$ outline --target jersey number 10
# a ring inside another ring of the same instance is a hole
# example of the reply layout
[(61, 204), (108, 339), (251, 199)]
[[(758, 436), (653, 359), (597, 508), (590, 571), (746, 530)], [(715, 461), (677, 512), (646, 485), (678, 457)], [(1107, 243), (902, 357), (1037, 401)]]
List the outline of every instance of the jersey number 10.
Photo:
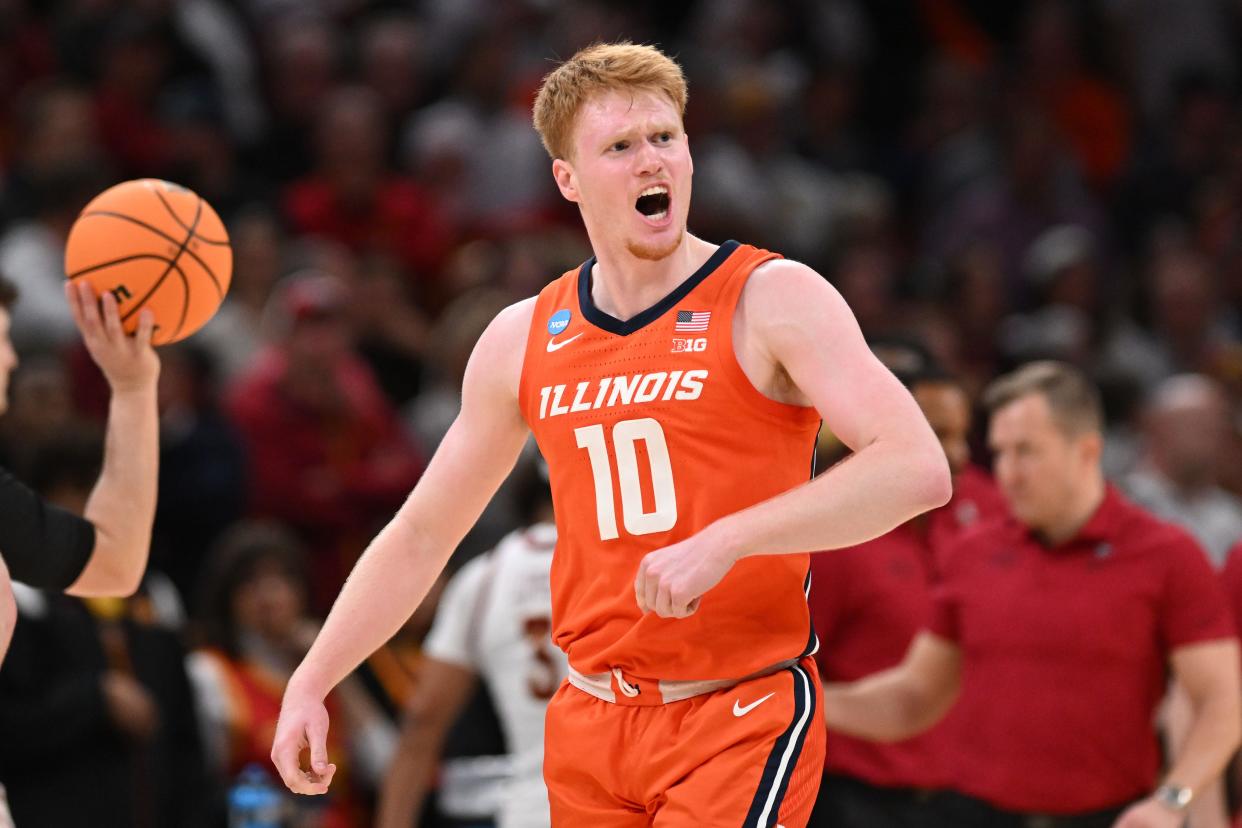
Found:
[[(616, 459), (624, 528), (629, 534), (640, 535), (668, 531), (677, 522), (677, 508), (672, 469), (664, 431), (657, 420), (650, 418), (619, 421), (612, 427), (612, 440)], [(575, 429), (576, 445), (587, 450), (593, 473), (599, 531), (603, 541), (619, 538), (616, 514), (612, 472), (604, 425), (596, 424)], [(651, 512), (644, 511), (640, 485), (636, 442), (644, 440), (649, 461), (655, 508)]]

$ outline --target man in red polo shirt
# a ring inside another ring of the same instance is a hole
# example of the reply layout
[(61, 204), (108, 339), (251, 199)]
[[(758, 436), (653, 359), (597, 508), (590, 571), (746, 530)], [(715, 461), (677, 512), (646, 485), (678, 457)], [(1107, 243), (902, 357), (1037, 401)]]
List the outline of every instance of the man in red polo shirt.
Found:
[[(1102, 416), (1097, 391), (1067, 364), (1032, 363), (992, 384), (985, 395), (996, 476), (1014, 517), (984, 523), (940, 559), (942, 577), (930, 630), (919, 634), (901, 665), (853, 684), (827, 686), (824, 709), (829, 728), (865, 738), (892, 740), (918, 733), (961, 687), (954, 715), (961, 727), (946, 767), (954, 793), (940, 797), (935, 809), (942, 824), (962, 828), (1024, 827), (1077, 828), (1179, 828), (1194, 792), (1220, 773), (1242, 735), (1242, 692), (1238, 648), (1224, 598), (1204, 555), (1189, 535), (1132, 505), (1105, 483), (1100, 466)], [(1193, 701), (1194, 721), (1187, 739), (1163, 779), (1153, 713), (1164, 694), (1171, 670)]]
[[(1003, 499), (987, 473), (969, 462), (970, 401), (963, 387), (935, 366), (927, 351), (914, 343), (884, 341), (872, 345), (876, 354), (911, 391), (945, 451), (953, 475), (954, 493), (951, 502), (871, 541), (812, 558), (811, 615), (822, 645), (815, 659), (825, 682), (852, 681), (900, 663), (914, 636), (931, 621), (934, 574), (933, 547), (950, 543), (966, 529), (1004, 511)], [(809, 825), (813, 828), (917, 828), (926, 824), (927, 793), (945, 784), (943, 750), (950, 733), (943, 724), (928, 733), (894, 744), (879, 744), (830, 732), (823, 783)]]

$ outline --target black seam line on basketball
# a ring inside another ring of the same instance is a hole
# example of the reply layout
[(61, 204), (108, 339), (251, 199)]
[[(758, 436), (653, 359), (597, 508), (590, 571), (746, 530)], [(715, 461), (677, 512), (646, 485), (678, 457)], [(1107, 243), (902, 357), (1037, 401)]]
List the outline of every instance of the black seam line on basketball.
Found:
[[(181, 228), (192, 232), (190, 227), (188, 227), (173, 209), (170, 204), (158, 190), (153, 191), (165, 207), (173, 219)], [(226, 240), (223, 241), (219, 240), (210, 239), (199, 234), (195, 234), (198, 239), (204, 243), (212, 245), (226, 246), (230, 243)], [(199, 201), (202, 201), (201, 197), (197, 197)]]
[(183, 284), (184, 292), (184, 296), (181, 314), (179, 321), (169, 338), (171, 340), (175, 340), (182, 329), (184, 325), (188, 311), (188, 307), (190, 299), (190, 287), (188, 278), (185, 273), (180, 267), (173, 263), (172, 269), (176, 271)]
[[(125, 214), (111, 211), (94, 210), (88, 213), (84, 213), (82, 217), (97, 215), (108, 216), (124, 220), (144, 228), (173, 244), (182, 244), (173, 237), (154, 226)], [(196, 254), (182, 245), (182, 250), (199, 264), (212, 282), (221, 298), (224, 296), (224, 291), (208, 265)], [(186, 244), (193, 236), (193, 232), (186, 238)]]
[(70, 280), (74, 280), (84, 275), (116, 265), (138, 260), (153, 259), (168, 262), (170, 261), (167, 256), (155, 254), (135, 254), (104, 262), (79, 270), (72, 274), (68, 274), (66, 278)]
[(123, 322), (128, 320), (133, 313), (137, 312), (162, 284), (176, 265), (180, 256), (186, 249), (202, 214), (200, 199), (193, 224), (189, 229), (185, 240), (181, 243), (177, 252), (169, 262), (164, 272), (148, 290), (144, 296), (126, 313), (122, 317)]

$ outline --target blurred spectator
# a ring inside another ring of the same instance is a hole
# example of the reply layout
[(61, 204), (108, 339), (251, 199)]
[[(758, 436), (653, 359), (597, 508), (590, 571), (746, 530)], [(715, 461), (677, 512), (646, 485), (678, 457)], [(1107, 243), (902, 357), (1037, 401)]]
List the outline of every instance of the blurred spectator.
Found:
[(266, 91), (271, 121), (263, 142), (257, 149), (251, 166), (267, 171), (276, 181), (285, 181), (307, 174), (312, 168), (312, 147), (322, 106), (339, 76), (344, 45), (342, 32), (312, 14), (288, 16), (277, 25), (265, 20), (257, 27), (263, 38), (262, 47)]
[(999, 174), (1001, 161), (995, 135), (986, 118), (985, 83), (981, 73), (947, 60), (937, 60), (924, 73), (921, 108), (912, 126), (910, 138), (912, 159), (919, 179), (917, 183), (918, 213), (921, 219), (930, 220), (947, 204), (953, 203), (967, 190)]
[(8, 406), (0, 423), (0, 453), (4, 465), (20, 478), (29, 480), (29, 474), (35, 470), (34, 455), (40, 447), (54, 439), (57, 434), (72, 430), (77, 426), (69, 384), (69, 377), (62, 362), (50, 355), (25, 360), (8, 380)]
[(955, 366), (970, 386), (979, 389), (993, 377), (1002, 364), (998, 329), (1008, 306), (1002, 256), (996, 245), (984, 239), (977, 239), (947, 261), (938, 297), (940, 304), (953, 318), (966, 346), (961, 356), (963, 364)]
[[(449, 94), (412, 114), (404, 127), (403, 154), (420, 181), (438, 182), (437, 193), (446, 196), (444, 203), (451, 229), (484, 234), (538, 227), (555, 215), (559, 205), (546, 155), (530, 123), (529, 103), (544, 67), (527, 72), (521, 62), (515, 33), (489, 14), (481, 18), (488, 21), (472, 38), (456, 62)], [(446, 192), (447, 179), (453, 181), (454, 192)]]
[(1195, 536), (1218, 568), (1224, 565), (1228, 550), (1242, 539), (1242, 501), (1219, 486), (1223, 449), (1233, 438), (1232, 406), (1219, 384), (1201, 375), (1177, 375), (1161, 383), (1150, 397), (1144, 416), (1144, 436), (1141, 466), (1123, 481), (1127, 492), (1139, 503), (1161, 517), (1183, 527)]
[(1148, 123), (1179, 123), (1177, 80), (1192, 66), (1197, 74), (1223, 79), (1236, 77), (1237, 61), (1233, 39), (1238, 31), (1237, 7), (1226, 0), (1206, 0), (1186, 4), (1176, 0), (1113, 0), (1100, 8), (1112, 17), (1121, 41), (1120, 50), (1124, 60), (1123, 69), (1144, 118)]
[[(144, 590), (132, 599), (77, 599), (15, 585), (21, 616), (10, 652), (0, 672), (0, 767), (17, 825), (91, 825), (142, 828), (208, 825), (203, 804), (206, 779), (182, 645), (175, 631), (166, 627), (170, 612), (160, 607), (163, 589)], [(69, 431), (40, 451), (38, 490), (48, 501), (79, 514), (84, 508), (99, 467), (103, 441), (92, 431)]]
[[(812, 556), (810, 601), (812, 620), (821, 645), (816, 658), (824, 682), (852, 681), (900, 663), (915, 636), (930, 622), (937, 580), (937, 550), (950, 550), (964, 532), (1004, 513), (1005, 505), (989, 475), (969, 463), (970, 400), (960, 386), (937, 368), (921, 345), (889, 339), (871, 343), (876, 355), (909, 387), (943, 446), (954, 476), (954, 495), (949, 503), (865, 544)], [(946, 773), (958, 731), (948, 722), (927, 733), (892, 745), (878, 745), (832, 732), (820, 793), (809, 825), (827, 828), (916, 828), (925, 822), (929, 792), (953, 781)]]
[(849, 304), (864, 334), (870, 338), (894, 334), (901, 323), (895, 312), (897, 301), (897, 280), (896, 265), (892, 252), (879, 244), (866, 243), (847, 246), (842, 252), (830, 279)]
[(1072, 225), (1051, 227), (1039, 236), (1028, 249), (1023, 268), (1026, 282), (1030, 286), (1033, 308), (1028, 312), (1011, 315), (1002, 321), (999, 333), (999, 344), (1010, 365), (1041, 359), (1055, 359), (1086, 367), (1091, 365), (1094, 350), (1108, 322), (1103, 316), (1102, 288), (1094, 238), (1083, 228)]
[[(1221, 576), (1231, 614), (1238, 629), (1242, 630), (1242, 542), (1238, 542), (1229, 552)], [(1242, 763), (1236, 755), (1224, 778), (1224, 783), (1230, 791), (1236, 791), (1242, 779)], [(1232, 815), (1234, 827), (1242, 824), (1242, 806), (1234, 801)]]
[(1104, 345), (1103, 360), (1119, 373), (1135, 378), (1147, 389), (1175, 373), (1192, 372), (1216, 376), (1227, 370), (1234, 357), (1239, 341), (1239, 333), (1224, 309), (1215, 269), (1174, 231), (1155, 239), (1152, 245), (1146, 313), (1150, 325), (1145, 329), (1134, 324), (1120, 326)]
[(431, 372), (420, 394), (406, 414), (411, 427), (429, 451), (434, 452), (460, 409), (462, 381), (471, 352), (479, 336), (498, 312), (515, 300), (510, 294), (498, 290), (480, 287), (462, 295), (442, 313), (438, 322), (429, 333), (429, 365)]
[[(1115, 215), (1120, 237), (1130, 251), (1142, 253), (1154, 228), (1170, 217), (1189, 218), (1193, 198), (1203, 181), (1221, 169), (1230, 152), (1237, 127), (1237, 108), (1227, 83), (1218, 77), (1197, 70), (1177, 67), (1177, 75), (1170, 88), (1174, 104), (1168, 118), (1153, 120), (1135, 155), (1118, 198)], [(1195, 3), (1192, 18), (1214, 3)], [(1137, 0), (1138, 5), (1164, 5), (1166, 0)], [(1170, 4), (1164, 15), (1183, 16)]]
[[(864, 738), (886, 742), (918, 733), (936, 721), (961, 691), (954, 712), (964, 726), (952, 752), (944, 754), (951, 793), (936, 799), (939, 824), (970, 828), (1059, 823), (1092, 828), (1120, 825), (1173, 825), (1181, 822), (1190, 798), (1218, 775), (1242, 738), (1242, 686), (1237, 638), (1221, 592), (1202, 550), (1188, 534), (1131, 504), (1105, 482), (1100, 468), (1102, 412), (1095, 389), (1069, 365), (1047, 362), (1030, 364), (998, 380), (985, 394), (996, 475), (1013, 517), (983, 523), (940, 558), (942, 578), (929, 630), (918, 635), (900, 666), (858, 682), (824, 689), (827, 723)], [(1189, 735), (1163, 772), (1153, 715), (1173, 675), (1191, 700)]]
[[(211, 769), (224, 781), (234, 778), (250, 762), (266, 768), (285, 684), (313, 640), (318, 626), (308, 611), (307, 557), (295, 538), (276, 524), (242, 523), (225, 535), (211, 557), (212, 569), (203, 583), (201, 618), (205, 646), (189, 657), (189, 668), (197, 693), (197, 708)], [(298, 828), (343, 828), (364, 823), (363, 792), (374, 789), (393, 751), (397, 734), (357, 680), (347, 678), (327, 700), (335, 716), (328, 746), (330, 760), (341, 768), (340, 784), (325, 798), (290, 797)]]
[(352, 352), (345, 312), (346, 292), (341, 281), (325, 274), (305, 271), (289, 277), (277, 287), (270, 300), (265, 321), (273, 335), (272, 343), (228, 390), (228, 410), (246, 440), (250, 461), (250, 490), (255, 514), (280, 519), (296, 529), (311, 548), (313, 606), (324, 611), (375, 528), (401, 504), (422, 471), (423, 455), (405, 433), (367, 366)]
[(241, 147), (250, 147), (258, 140), (267, 123), (258, 80), (259, 67), (253, 41), (245, 27), (245, 20), (233, 4), (224, 0), (174, 0), (169, 4), (171, 18), (179, 35), (209, 67), (215, 81), (213, 93), (220, 98), (221, 125)]
[(788, 103), (779, 96), (781, 87), (757, 67), (733, 79), (723, 90), (725, 131), (705, 139), (697, 153), (699, 204), (695, 209), (696, 219), (728, 236), (762, 238), (775, 249), (812, 263), (826, 260), (840, 213), (847, 201), (852, 177), (835, 173), (826, 166), (795, 153), (792, 128), (783, 112)]
[(228, 132), (222, 105), (214, 91), (204, 83), (185, 83), (166, 88), (158, 102), (158, 114), (168, 136), (168, 151), (161, 165), (150, 171), (190, 189), (209, 202), (221, 216), (230, 217), (243, 207), (267, 195), (268, 181), (262, 173), (254, 171), (244, 175), (239, 165), (234, 142)]
[(1030, 246), (1041, 233), (1056, 224), (1073, 224), (1083, 227), (1097, 239), (1103, 238), (1103, 216), (1087, 191), (1069, 159), (1054, 125), (1042, 111), (1015, 103), (1006, 114), (1003, 124), (1004, 165), (1002, 177), (972, 187), (930, 219), (923, 233), (925, 255), (933, 262), (944, 262), (975, 242), (986, 240), (997, 247), (1004, 275), (1005, 295), (1009, 309), (1023, 308), (1030, 302), (1030, 292), (1023, 279), (1022, 263)]
[(171, 136), (158, 117), (156, 106), (161, 87), (171, 78), (172, 63), (176, 55), (173, 31), (167, 19), (136, 8), (131, 8), (100, 16), (98, 28), (88, 26), (83, 32), (83, 41), (92, 34), (98, 36), (98, 83), (95, 94), (95, 111), (102, 141), (124, 178), (132, 178), (165, 168), (173, 149)]
[(106, 179), (97, 142), (90, 100), (81, 91), (67, 86), (56, 85), (28, 91), (21, 108), (18, 153), (11, 190), (6, 188), (8, 211), (15, 220), (0, 238), (0, 268), (17, 286), (23, 298), (12, 313), (12, 339), (22, 351), (56, 348), (76, 338), (72, 317), (63, 294), (64, 268), (64, 246), (70, 227), (82, 208), (101, 188)]
[(364, 258), (353, 288), (353, 298), (347, 307), (359, 354), (370, 366), (389, 401), (396, 407), (403, 407), (416, 397), (421, 387), (429, 336), (430, 324), (426, 315), (414, 301), (413, 292), (398, 263), (380, 253)]
[(1078, 26), (1077, 6), (1064, 0), (1035, 0), (1030, 6), (1022, 43), (1023, 61), (1019, 69), (1018, 89), (1044, 110), (1068, 142), (1087, 181), (1098, 191), (1105, 191), (1111, 185), (1129, 156), (1129, 127), (1131, 119), (1124, 98), (1112, 84), (1089, 69)]
[(197, 336), (198, 341), (211, 352), (224, 378), (231, 379), (250, 366), (255, 356), (263, 346), (262, 316), (273, 287), (285, 271), (285, 236), (276, 216), (264, 207), (252, 206), (237, 213), (230, 222), (228, 229), (234, 257), (232, 279), (225, 302)]
[(159, 498), (155, 518), (151, 566), (167, 575), (183, 596), (193, 596), (208, 550), (223, 530), (242, 516), (246, 505), (247, 464), (242, 437), (220, 409), (214, 369), (208, 354), (195, 344), (182, 342), (162, 349), (162, 368), (159, 383), (159, 401), (161, 425)]
[[(479, 288), (463, 294), (443, 312), (429, 336), (428, 378), (421, 392), (403, 412), (405, 421), (429, 452), (434, 452), (460, 410), (462, 383), (466, 366), (478, 337), (494, 317), (514, 299), (510, 294), (493, 288)], [(494, 546), (518, 523), (509, 484), (506, 480), (458, 548), (458, 556), (465, 561)]]
[(395, 256), (407, 268), (415, 282), (430, 282), (437, 276), (452, 239), (450, 228), (429, 193), (422, 191), (414, 181), (393, 171), (388, 164), (388, 131), (380, 97), (364, 87), (347, 87), (336, 90), (322, 104), (322, 112), (315, 126), (315, 161), (311, 173), (290, 185), (283, 195), (283, 207), (293, 229), (301, 234), (326, 237), (345, 244), (355, 252), (384, 252)]
[(528, 455), (515, 471), (522, 527), (507, 535), (495, 549), (473, 559), (458, 571), (448, 585), (426, 645), (427, 654), (419, 687), (406, 711), (399, 751), (385, 780), (377, 828), (407, 828), (422, 810), (451, 725), (465, 708), (479, 679), (485, 684), (501, 717), (511, 765), (498, 794), (497, 824), (503, 828), (536, 828), (549, 824), (548, 796), (542, 775), (544, 714), (548, 702), (569, 670), (564, 654), (552, 644), (549, 575), (556, 536), (550, 489), (540, 457)]
[(361, 81), (379, 97), (387, 123), (393, 128), (386, 146), (395, 147), (396, 125), (421, 102), (424, 92), (425, 72), (424, 35), (417, 18), (411, 15), (391, 13), (367, 21), (361, 27), (358, 46)]

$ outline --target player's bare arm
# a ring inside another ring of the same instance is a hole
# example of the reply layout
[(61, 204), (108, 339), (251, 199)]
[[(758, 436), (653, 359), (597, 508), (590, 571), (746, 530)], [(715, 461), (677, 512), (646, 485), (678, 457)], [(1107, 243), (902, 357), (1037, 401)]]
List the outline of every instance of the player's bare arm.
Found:
[(921, 632), (912, 642), (902, 662), (893, 667), (851, 683), (829, 683), (824, 685), (824, 716), (829, 730), (872, 741), (895, 742), (917, 735), (938, 722), (950, 709), (960, 689), (961, 673), (961, 650), (956, 644), (929, 632)]
[(666, 617), (681, 617), (693, 612), (700, 597), (719, 582), (738, 559), (759, 554), (781, 554), (838, 548), (867, 541), (927, 510), (945, 504), (951, 495), (950, 474), (943, 450), (911, 395), (870, 351), (852, 313), (838, 292), (813, 270), (797, 262), (778, 260), (757, 267), (742, 293), (734, 323), (734, 346), (742, 367), (758, 390), (777, 401), (814, 406), (830, 429), (855, 454), (815, 480), (714, 523), (694, 537), (648, 555), (641, 564), (635, 586), (639, 607)]
[(473, 670), (445, 661), (429, 657), (421, 663), (417, 688), (404, 713), (401, 736), (398, 748), (382, 787), (375, 826), (379, 828), (409, 828), (417, 825), (434, 771), (438, 764), (447, 732), (470, 699), (479, 678)]
[[(1166, 785), (1200, 791), (1221, 774), (1242, 739), (1242, 689), (1239, 685), (1239, 649), (1236, 640), (1228, 639), (1198, 643), (1177, 648), (1171, 654), (1170, 661), (1175, 677), (1188, 696), (1193, 713), (1193, 721), (1188, 735), (1166, 776)], [(1117, 828), (1160, 828), (1182, 825), (1186, 815), (1174, 811), (1153, 796), (1131, 807), (1118, 821)]]
[[(451, 555), (516, 462), (528, 433), (517, 399), (522, 360), (534, 304), (532, 298), (501, 312), (479, 339), (463, 379), (462, 409), (413, 492), (389, 524), (376, 536), (351, 573), (318, 637), (287, 686), (271, 757), (287, 786), (296, 793), (319, 794), (326, 792), (335, 768), (327, 762), (325, 740), (329, 722), (323, 701), (330, 690), (398, 629), (426, 594)], [(306, 747), (310, 749), (311, 771), (305, 772), (298, 755)]]
[(98, 300), (91, 285), (84, 281), (65, 284), (66, 297), (86, 348), (107, 379), (111, 392), (102, 472), (87, 502), (84, 516), (95, 526), (96, 544), (86, 566), (66, 592), (79, 596), (131, 595), (137, 588), (146, 569), (155, 512), (158, 476), (158, 425), (157, 388), (160, 361), (150, 345), (155, 320), (149, 310), (140, 311), (137, 331), (132, 337), (124, 333), (115, 296), (105, 292)]
[(0, 558), (0, 663), (3, 663), (4, 657), (7, 652), (17, 620), (17, 612), (15, 600), (12, 591), (12, 585), (9, 573), (1, 556)]

